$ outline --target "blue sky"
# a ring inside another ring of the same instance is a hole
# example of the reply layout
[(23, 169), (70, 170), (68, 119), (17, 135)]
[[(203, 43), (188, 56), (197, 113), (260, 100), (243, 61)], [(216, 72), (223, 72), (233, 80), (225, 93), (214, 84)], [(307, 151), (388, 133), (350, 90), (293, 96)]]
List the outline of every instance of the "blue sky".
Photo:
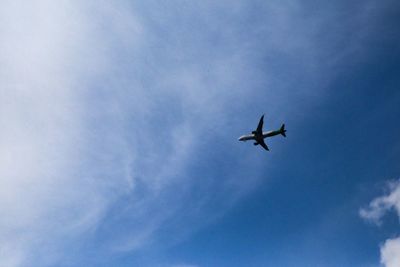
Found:
[[(0, 46), (0, 126), (0, 163), (0, 265), (13, 267), (36, 266), (155, 266), (165, 267), (242, 266), (399, 266), (400, 168), (398, 161), (400, 154), (400, 102), (399, 43), (400, 5), (395, 1), (339, 1), (323, 3), (319, 1), (147, 1), (53, 1), (42, 0), (34, 5), (18, 1), (5, 1), (0, 12), (2, 39)], [(271, 150), (267, 152), (249, 143), (238, 142), (237, 137), (254, 130), (261, 114), (265, 114), (265, 130), (275, 129), (286, 123), (287, 139), (279, 136), (266, 140)]]

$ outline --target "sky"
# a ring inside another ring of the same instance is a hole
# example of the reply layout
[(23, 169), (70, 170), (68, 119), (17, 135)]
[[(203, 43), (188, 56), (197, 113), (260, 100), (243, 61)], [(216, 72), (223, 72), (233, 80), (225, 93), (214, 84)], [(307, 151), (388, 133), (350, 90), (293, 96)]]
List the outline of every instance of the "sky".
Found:
[[(136, 266), (179, 267), (232, 266), (323, 266), (400, 267), (400, 89), (400, 4), (394, 0), (314, 1), (280, 0), (256, 1), (195, 1), (173, 0), (168, 1), (40, 0), (33, 2), (18, 0), (2, 0), (0, 17), (0, 266), (13, 267)], [(288, 137), (277, 136), (266, 140), (270, 152), (250, 143), (237, 142), (238, 137), (255, 129), (261, 114), (265, 114), (264, 130), (276, 130), (285, 122)]]

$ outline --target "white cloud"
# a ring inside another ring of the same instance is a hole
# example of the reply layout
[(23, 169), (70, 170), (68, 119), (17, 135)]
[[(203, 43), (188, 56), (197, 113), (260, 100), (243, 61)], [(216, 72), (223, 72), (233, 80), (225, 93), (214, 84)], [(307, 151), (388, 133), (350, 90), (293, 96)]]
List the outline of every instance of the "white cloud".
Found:
[(386, 240), (384, 244), (381, 248), (381, 263), (385, 265), (387, 267), (396, 267), (400, 266), (400, 236), (399, 238), (391, 239)]
[(397, 213), (400, 218), (400, 183), (399, 181), (393, 182), (389, 184), (390, 190), (389, 194), (376, 198), (371, 202), (367, 208), (360, 209), (360, 216), (365, 219), (372, 221), (378, 224), (382, 223), (381, 222), (381, 218), (385, 215), (387, 211), (391, 210), (393, 207), (397, 212)]
[[(400, 219), (400, 181), (390, 182), (389, 185), (390, 190), (389, 193), (383, 196), (376, 198), (369, 204), (368, 208), (360, 209), (360, 216), (366, 220), (381, 224), (381, 219), (386, 213), (392, 209), (394, 209), (399, 217)], [(384, 243), (380, 250), (381, 256), (381, 263), (388, 267), (395, 267), (400, 266), (400, 237), (392, 239), (387, 239)]]

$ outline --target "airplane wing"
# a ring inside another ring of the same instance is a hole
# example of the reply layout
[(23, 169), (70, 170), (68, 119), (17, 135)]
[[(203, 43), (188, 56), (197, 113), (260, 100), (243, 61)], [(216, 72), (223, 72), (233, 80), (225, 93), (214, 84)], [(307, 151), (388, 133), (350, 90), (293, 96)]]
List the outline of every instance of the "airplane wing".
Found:
[(255, 130), (259, 133), (262, 133), (263, 127), (263, 121), (264, 115), (262, 115), (262, 117), (260, 119), (258, 126), (257, 125), (257, 130)]
[(269, 151), (269, 149), (267, 145), (265, 143), (263, 139), (259, 140), (258, 142), (265, 150)]

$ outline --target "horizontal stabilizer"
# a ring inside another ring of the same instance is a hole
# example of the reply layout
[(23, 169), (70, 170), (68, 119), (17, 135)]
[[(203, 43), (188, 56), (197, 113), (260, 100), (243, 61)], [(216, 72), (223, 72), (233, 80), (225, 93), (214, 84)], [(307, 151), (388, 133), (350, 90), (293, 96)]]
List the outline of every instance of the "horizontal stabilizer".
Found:
[(284, 136), (285, 137), (286, 137), (286, 133), (285, 135), (286, 131), (285, 128), (285, 124), (282, 124), (281, 128), (280, 129), (280, 134)]

